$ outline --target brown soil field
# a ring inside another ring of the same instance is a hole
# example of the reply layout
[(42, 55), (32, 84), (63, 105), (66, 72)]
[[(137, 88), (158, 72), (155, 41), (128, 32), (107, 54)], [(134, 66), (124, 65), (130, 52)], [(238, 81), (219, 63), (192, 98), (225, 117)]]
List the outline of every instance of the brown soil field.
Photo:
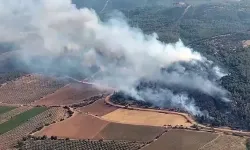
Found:
[(246, 144), (245, 146), (246, 139), (241, 137), (229, 135), (220, 135), (219, 137), (209, 143), (208, 143), (198, 150), (216, 150), (214, 149), (219, 150), (246, 150)]
[(138, 125), (158, 126), (170, 125), (174, 126), (179, 125), (183, 125), (184, 127), (188, 127), (192, 125), (191, 123), (187, 122), (186, 118), (180, 115), (172, 114), (167, 114), (155, 112), (144, 111), (134, 110), (122, 109), (118, 109), (102, 117), (103, 119), (108, 120), (114, 122), (127, 124)]
[(50, 124), (54, 121), (60, 121), (61, 119), (65, 119), (66, 116), (67, 118), (67, 114), (66, 110), (60, 107), (53, 107), (38, 115), (30, 119), (26, 122), (17, 127), (12, 130), (0, 135), (0, 149), (2, 150), (2, 149), (4, 150), (11, 147), (24, 137), (31, 133), (39, 128), (43, 127), (46, 124)]
[(109, 123), (104, 129), (99, 132), (94, 139), (115, 140), (120, 140), (135, 141), (146, 142), (150, 141), (154, 139), (158, 136), (162, 134), (166, 129), (162, 127), (140, 126), (142, 125), (131, 125), (115, 123)]
[(190, 131), (184, 130), (170, 130), (163, 135), (157, 140), (151, 144), (143, 148), (142, 150), (198, 150), (198, 149), (214, 139), (219, 135), (205, 132)]
[(66, 84), (60, 80), (58, 80), (54, 78), (41, 76), (42, 75), (26, 75), (14, 81), (10, 81), (4, 84), (0, 87), (0, 95), (1, 99), (0, 100), (2, 103), (13, 104), (30, 104), (30, 103), (40, 99), (42, 97), (47, 95), (48, 94), (52, 93)]
[(75, 104), (80, 103), (89, 98), (93, 96), (105, 93), (107, 91), (99, 89), (93, 86), (94, 85), (79, 83), (72, 83), (56, 91), (55, 93), (48, 95), (45, 97), (36, 102), (35, 104), (42, 105), (50, 106), (57, 105), (64, 105)]
[(77, 110), (81, 112), (89, 113), (93, 115), (102, 116), (114, 111), (117, 109), (116, 107), (105, 104), (104, 99), (99, 99), (101, 100), (98, 100), (91, 104), (83, 107), (78, 108)]
[(77, 113), (70, 118), (63, 121), (49, 126), (45, 128), (39, 132), (34, 135), (44, 136), (42, 135), (52, 136), (56, 136), (64, 138), (79, 139), (91, 139), (97, 135), (109, 122), (101, 120), (95, 117), (81, 113)]

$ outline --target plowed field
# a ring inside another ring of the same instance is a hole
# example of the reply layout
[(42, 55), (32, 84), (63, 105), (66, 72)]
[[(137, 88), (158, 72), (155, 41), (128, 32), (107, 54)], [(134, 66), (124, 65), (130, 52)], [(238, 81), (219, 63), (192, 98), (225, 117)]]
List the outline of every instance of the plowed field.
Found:
[(96, 139), (115, 140), (122, 140), (135, 141), (146, 142), (150, 141), (154, 139), (158, 136), (162, 134), (165, 130), (163, 127), (155, 127), (136, 125), (131, 125), (115, 123), (110, 123), (94, 138)]
[(205, 132), (203, 132), (188, 131), (182, 130), (171, 130), (169, 131), (163, 135), (157, 140), (151, 144), (143, 148), (143, 150), (197, 150), (204, 145), (209, 142), (216, 138), (219, 135)]
[(91, 139), (97, 135), (109, 122), (101, 120), (92, 116), (87, 115), (82, 113), (78, 113), (70, 118), (63, 121), (49, 126), (44, 129), (36, 134), (37, 135), (57, 136), (60, 137), (76, 139)]
[(99, 99), (101, 100), (98, 100), (92, 104), (88, 105), (84, 107), (82, 107), (78, 109), (79, 111), (89, 113), (94, 115), (101, 116), (105, 115), (116, 110), (117, 108), (113, 106), (107, 105), (104, 103), (104, 99)]

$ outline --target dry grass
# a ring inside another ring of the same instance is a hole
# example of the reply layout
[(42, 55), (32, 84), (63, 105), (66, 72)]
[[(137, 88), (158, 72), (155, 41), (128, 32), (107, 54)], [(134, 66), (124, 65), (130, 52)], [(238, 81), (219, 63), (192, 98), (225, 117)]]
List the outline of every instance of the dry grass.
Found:
[(165, 128), (161, 127), (155, 127), (136, 125), (131, 125), (115, 123), (110, 123), (102, 130), (99, 133), (94, 139), (116, 140), (138, 141), (142, 142), (146, 142), (150, 141), (154, 139), (158, 136), (162, 134), (165, 130)]
[(181, 130), (170, 130), (159, 138), (158, 140), (151, 144), (143, 148), (142, 150), (197, 150), (205, 144), (211, 141), (219, 135), (205, 132), (200, 132)]
[(245, 146), (246, 139), (241, 137), (229, 135), (221, 135), (220, 137), (213, 141), (207, 144), (203, 147), (198, 150), (216, 150), (214, 149), (219, 150), (246, 150), (246, 144)]
[(0, 92), (1, 102), (11, 104), (30, 104), (30, 103), (40, 99), (42, 97), (48, 94), (52, 93), (58, 89), (64, 86), (65, 83), (53, 78), (41, 76), (42, 75), (28, 75), (20, 78), (14, 81), (7, 82), (7, 83), (0, 87)]
[(103, 116), (102, 118), (110, 121), (127, 124), (140, 125), (156, 126), (173, 125), (171, 126), (182, 125), (188, 127), (192, 125), (192, 124), (187, 122), (186, 118), (180, 115), (174, 114), (167, 114), (155, 112), (142, 111), (134, 110), (122, 109), (118, 109), (108, 114)]
[(101, 120), (92, 116), (87, 115), (82, 113), (77, 113), (70, 118), (61, 122), (51, 125), (45, 128), (36, 134), (37, 135), (41, 136), (43, 135), (52, 136), (56, 136), (65, 138), (80, 139), (91, 139), (103, 129), (109, 122)]
[(38, 128), (39, 128), (45, 125), (45, 124), (49, 124), (53, 122), (54, 121), (58, 121), (63, 118), (65, 118), (66, 112), (66, 110), (62, 108), (56, 107), (58, 108), (51, 108), (40, 114), (32, 118), (26, 122), (10, 131), (7, 132), (1, 135), (0, 136), (0, 149), (6, 149), (9, 147), (14, 145), (18, 141), (32, 132)]

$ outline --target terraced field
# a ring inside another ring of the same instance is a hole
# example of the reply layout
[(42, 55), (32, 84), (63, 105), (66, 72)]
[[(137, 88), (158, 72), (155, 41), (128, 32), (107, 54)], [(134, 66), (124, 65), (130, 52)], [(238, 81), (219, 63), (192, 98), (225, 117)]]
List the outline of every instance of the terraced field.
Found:
[[(15, 116), (16, 119), (14, 120), (19, 120), (20, 117), (20, 115), (25, 117), (26, 120), (22, 120), (23, 122), (17, 126), (16, 124), (10, 125), (12, 126), (16, 126), (13, 129), (0, 135), (0, 149), (6, 149), (7, 147), (11, 147), (17, 143), (17, 141), (21, 140), (22, 138), (35, 131), (41, 128), (45, 125), (47, 124), (51, 124), (54, 121), (58, 121), (67, 117), (67, 112), (65, 109), (58, 107), (52, 107), (54, 108), (49, 108), (49, 109), (39, 114), (34, 116), (34, 117), (26, 119), (26, 115), (29, 115), (30, 113), (24, 113), (26, 114), (24, 115), (22, 114), (18, 115), (19, 117)], [(13, 122), (14, 121), (9, 120), (8, 123), (9, 121)], [(6, 128), (2, 129), (1, 130), (5, 129), (6, 132)], [(3, 124), (0, 125), (1, 126), (3, 126)], [(41, 107), (40, 109), (37, 110), (41, 110)], [(31, 113), (31, 114), (34, 114), (35, 113)], [(6, 125), (7, 121), (5, 124)]]
[(21, 146), (21, 149), (24, 150), (36, 150), (40, 149), (45, 150), (55, 150), (53, 149), (62, 150), (81, 150), (79, 149), (86, 150), (137, 150), (141, 147), (141, 143), (134, 142), (120, 141), (95, 141), (75, 140), (52, 140), (49, 139), (45, 140), (29, 140), (25, 141), (23, 146)]
[(0, 87), (0, 98), (1, 96), (0, 102), (10, 104), (29, 104), (47, 95), (52, 93), (58, 89), (64, 86), (65, 84), (63, 81), (55, 79), (50, 77), (46, 77), (39, 75), (28, 75), (20, 78), (14, 81), (10, 81), (4, 84)]

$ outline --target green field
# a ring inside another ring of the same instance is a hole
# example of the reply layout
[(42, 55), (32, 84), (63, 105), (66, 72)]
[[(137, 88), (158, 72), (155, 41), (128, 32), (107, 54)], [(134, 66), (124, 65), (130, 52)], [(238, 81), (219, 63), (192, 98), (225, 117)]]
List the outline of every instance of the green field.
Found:
[(0, 114), (2, 114), (16, 108), (17, 107), (5, 106), (0, 106)]
[(37, 107), (33, 108), (18, 115), (14, 117), (8, 121), (1, 124), (0, 125), (0, 134), (2, 134), (11, 130), (24, 123), (30, 119), (31, 118), (43, 112), (48, 109), (45, 107)]

